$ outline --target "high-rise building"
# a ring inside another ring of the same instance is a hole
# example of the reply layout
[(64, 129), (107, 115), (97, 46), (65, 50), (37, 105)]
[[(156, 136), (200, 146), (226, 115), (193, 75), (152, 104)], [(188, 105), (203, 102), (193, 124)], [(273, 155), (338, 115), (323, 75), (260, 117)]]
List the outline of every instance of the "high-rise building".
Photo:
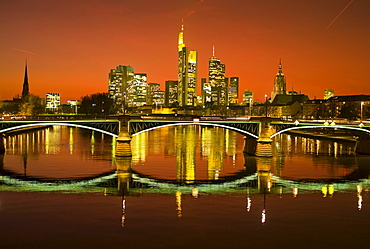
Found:
[(214, 50), (213, 48), (213, 53), (211, 58), (209, 60), (209, 66), (208, 81), (211, 85), (212, 90), (212, 101), (213, 105), (220, 105), (224, 106), (228, 105), (228, 100), (227, 102), (228, 94), (227, 83), (225, 77), (225, 65), (221, 64), (221, 60), (216, 58), (214, 55)]
[(126, 98), (127, 104), (128, 107), (132, 107), (146, 105), (147, 91), (147, 74), (145, 73), (134, 73), (134, 77), (132, 81), (128, 83), (127, 88), (127, 94)]
[(165, 106), (167, 107), (174, 106), (178, 104), (178, 81), (177, 81), (167, 80), (169, 81), (165, 81)]
[(22, 91), (22, 99), (23, 99), (29, 95), (29, 90), (28, 75), (27, 65), (27, 61), (26, 59), (25, 68), (24, 81)]
[(150, 83), (148, 84), (147, 93), (147, 104), (150, 105), (163, 105), (164, 103), (164, 91), (161, 91), (160, 88), (160, 84), (156, 83)]
[(207, 107), (212, 104), (212, 90), (211, 85), (207, 80), (206, 78), (201, 78), (201, 91), (202, 105)]
[(119, 65), (115, 69), (111, 69), (111, 70), (109, 74), (108, 91), (108, 95), (110, 99), (113, 99), (115, 104), (119, 106), (121, 106), (126, 102), (127, 90), (128, 86), (133, 84), (134, 76), (134, 70), (135, 69), (130, 66), (125, 66)]
[(279, 64), (278, 71), (278, 72), (275, 77), (274, 85), (273, 90), (271, 96), (271, 101), (273, 101), (276, 95), (281, 94), (286, 94), (286, 80), (285, 76), (282, 71), (282, 66), (281, 59)]
[(230, 79), (228, 95), (229, 95), (228, 97), (229, 105), (238, 104), (239, 86), (239, 77), (231, 77)]
[(334, 89), (325, 89), (324, 92), (324, 100), (326, 100), (332, 97), (334, 97)]
[(184, 26), (183, 24), (180, 33), (179, 31), (178, 42), (178, 102), (180, 106), (191, 106), (195, 104), (197, 88), (198, 55), (197, 51), (188, 51), (188, 49), (185, 45), (184, 40)]
[(60, 93), (47, 93), (46, 96), (46, 112), (49, 113), (55, 113), (60, 104)]

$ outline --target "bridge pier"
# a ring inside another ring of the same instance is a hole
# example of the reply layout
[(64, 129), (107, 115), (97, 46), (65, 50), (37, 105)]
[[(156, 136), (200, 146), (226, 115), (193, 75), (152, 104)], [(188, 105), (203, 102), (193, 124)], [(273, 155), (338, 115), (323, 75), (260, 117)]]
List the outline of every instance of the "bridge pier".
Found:
[(260, 157), (272, 157), (272, 140), (270, 137), (273, 132), (270, 123), (272, 122), (267, 118), (261, 118), (261, 120), (260, 135), (258, 139), (250, 138), (251, 137), (245, 138), (244, 153)]
[(359, 137), (356, 141), (355, 152), (359, 154), (370, 155), (370, 138), (365, 138)]
[(4, 154), (6, 150), (5, 147), (5, 138), (4, 134), (0, 134), (0, 154)]
[(117, 157), (131, 157), (132, 155), (131, 146), (130, 141), (131, 143), (131, 137), (129, 134), (128, 126), (128, 122), (130, 119), (129, 115), (128, 117), (122, 116), (124, 117), (120, 118), (120, 129), (118, 137), (116, 141), (117, 141), (116, 154)]

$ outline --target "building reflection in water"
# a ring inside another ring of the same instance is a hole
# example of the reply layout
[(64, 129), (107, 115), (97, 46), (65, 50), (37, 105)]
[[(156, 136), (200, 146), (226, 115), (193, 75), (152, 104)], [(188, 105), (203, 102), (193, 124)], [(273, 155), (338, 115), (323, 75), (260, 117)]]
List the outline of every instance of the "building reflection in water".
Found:
[[(176, 162), (176, 178), (178, 182), (190, 183), (199, 179), (199, 175), (205, 161), (206, 163), (207, 180), (218, 180), (224, 170), (224, 164), (225, 158), (232, 158), (234, 164), (237, 156), (238, 140), (243, 138), (235, 132), (216, 127), (202, 127), (197, 125), (189, 126), (185, 126), (169, 127), (158, 129), (153, 132), (145, 132), (133, 137), (131, 144), (134, 165), (142, 163), (146, 160), (148, 155), (159, 155), (165, 158), (173, 158)], [(239, 153), (244, 148), (240, 147)]]

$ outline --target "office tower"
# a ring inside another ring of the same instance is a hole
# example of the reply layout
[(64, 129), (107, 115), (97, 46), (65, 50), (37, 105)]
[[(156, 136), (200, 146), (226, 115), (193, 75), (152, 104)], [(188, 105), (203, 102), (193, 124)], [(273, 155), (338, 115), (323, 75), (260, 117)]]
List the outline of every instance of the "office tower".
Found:
[(111, 69), (110, 73), (109, 74), (108, 91), (108, 95), (110, 99), (113, 99), (114, 103), (119, 106), (123, 106), (124, 102), (126, 101), (127, 91), (128, 86), (131, 85), (134, 79), (134, 70), (135, 69), (130, 66), (125, 66), (119, 65), (115, 69)]
[(29, 90), (28, 75), (27, 65), (27, 61), (26, 59), (25, 68), (24, 81), (22, 91), (22, 99), (23, 99), (29, 95)]
[(164, 103), (164, 91), (161, 91), (160, 88), (160, 84), (156, 83), (150, 83), (148, 84), (147, 93), (147, 104), (150, 105), (163, 105)]
[(197, 75), (198, 67), (197, 63), (198, 59), (198, 55), (197, 51), (188, 51), (188, 49), (185, 45), (184, 40), (184, 26), (183, 24), (180, 33), (179, 31), (178, 42), (178, 102), (180, 106), (193, 106), (196, 99)]
[(146, 105), (147, 91), (147, 74), (145, 73), (134, 73), (134, 76), (132, 81), (127, 83), (127, 95), (126, 99), (127, 105), (128, 107), (132, 107)]
[(326, 100), (334, 96), (334, 89), (325, 89), (324, 92), (324, 100)]
[(214, 50), (213, 48), (213, 53), (211, 58), (209, 60), (209, 68), (208, 81), (211, 85), (212, 90), (212, 101), (213, 105), (217, 105), (224, 106), (228, 105), (227, 98), (227, 83), (225, 79), (225, 65), (221, 63), (220, 59), (217, 59), (214, 55)]
[(55, 113), (60, 104), (60, 94), (58, 93), (47, 93), (46, 96), (46, 112), (49, 113)]
[(167, 80), (169, 81), (165, 81), (165, 105), (166, 107), (175, 106), (178, 104), (178, 81), (177, 81)]
[(249, 104), (252, 105), (253, 103), (254, 93), (249, 90), (250, 89), (245, 89), (244, 93), (243, 94), (243, 104), (245, 105)]
[(229, 93), (228, 102), (229, 100), (229, 105), (238, 104), (239, 86), (239, 77), (231, 77), (230, 79), (229, 88), (228, 95)]
[(212, 98), (211, 85), (207, 80), (206, 78), (201, 78), (201, 91), (202, 105), (206, 107), (207, 105), (207, 107), (212, 104)]
[(271, 101), (273, 101), (276, 95), (281, 94), (286, 94), (286, 80), (285, 76), (282, 71), (282, 66), (281, 59), (279, 64), (278, 71), (278, 72), (275, 77), (274, 85), (273, 90), (271, 96)]

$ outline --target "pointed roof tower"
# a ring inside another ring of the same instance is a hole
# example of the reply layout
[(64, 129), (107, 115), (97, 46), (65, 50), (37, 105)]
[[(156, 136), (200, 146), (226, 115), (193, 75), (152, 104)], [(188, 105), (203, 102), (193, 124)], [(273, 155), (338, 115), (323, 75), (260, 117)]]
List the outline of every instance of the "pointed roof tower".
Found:
[(25, 69), (24, 80), (22, 92), (22, 98), (24, 98), (29, 95), (29, 88), (28, 77), (27, 62), (27, 58), (25, 64)]

